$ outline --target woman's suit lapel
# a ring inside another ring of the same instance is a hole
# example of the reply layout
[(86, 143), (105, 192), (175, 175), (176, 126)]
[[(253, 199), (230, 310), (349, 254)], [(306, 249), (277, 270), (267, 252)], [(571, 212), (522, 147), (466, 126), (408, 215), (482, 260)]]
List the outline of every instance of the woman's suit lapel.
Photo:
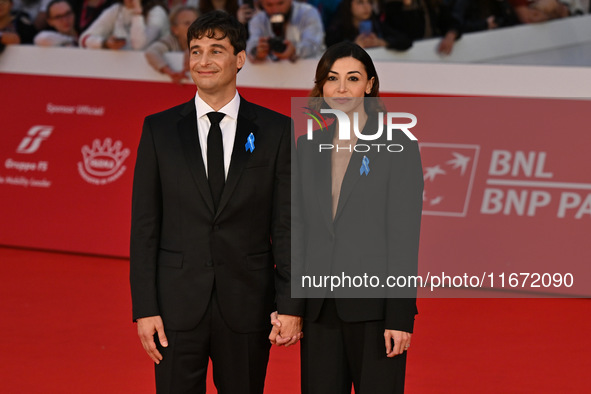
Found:
[[(361, 177), (368, 176), (372, 176), (371, 168), (374, 163), (377, 156), (377, 149), (370, 143), (378, 143), (380, 140), (372, 141), (367, 141), (367, 144), (362, 140), (358, 140), (357, 144), (368, 145), (372, 148), (367, 152), (361, 152), (365, 149), (358, 149), (361, 151), (354, 151), (351, 156), (344, 176), (338, 201), (338, 204), (334, 220), (335, 223), (343, 211), (346, 205), (348, 199)], [(365, 126), (362, 131), (362, 134), (367, 134), (374, 133), (377, 126), (376, 120), (368, 118)], [(370, 173), (366, 174), (361, 174), (361, 169), (364, 156), (368, 157)]]
[(334, 131), (334, 126), (330, 125), (328, 130), (324, 131), (316, 131), (319, 136), (317, 143), (313, 144), (313, 148), (312, 157), (314, 161), (313, 169), (314, 173), (315, 189), (324, 220), (328, 227), (332, 229), (332, 225), (333, 221), (332, 216), (331, 165), (331, 152), (326, 150), (319, 151), (320, 144), (331, 144)]

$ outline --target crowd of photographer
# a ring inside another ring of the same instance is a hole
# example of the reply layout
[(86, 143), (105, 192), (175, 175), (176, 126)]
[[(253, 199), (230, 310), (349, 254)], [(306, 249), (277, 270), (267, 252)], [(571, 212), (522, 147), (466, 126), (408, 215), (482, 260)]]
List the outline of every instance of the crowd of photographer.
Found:
[(41, 46), (69, 46), (93, 49), (128, 50), (143, 50), (150, 65), (160, 72), (169, 75), (173, 81), (178, 82), (185, 78), (188, 64), (185, 60), (185, 70), (173, 70), (167, 63), (164, 54), (171, 51), (187, 51), (186, 33), (189, 25), (201, 14), (217, 9), (230, 13), (246, 26), (248, 32), (247, 55), (252, 62), (277, 61), (321, 56), (325, 47), (344, 40), (353, 41), (364, 48), (383, 47), (398, 51), (409, 50), (415, 41), (427, 38), (440, 37), (438, 52), (442, 55), (450, 54), (456, 41), (465, 33), (494, 29), (525, 23), (534, 23), (590, 13), (590, 0), (311, 0), (307, 2), (291, 0), (38, 0), (0, 0), (0, 53), (7, 44), (33, 44)]

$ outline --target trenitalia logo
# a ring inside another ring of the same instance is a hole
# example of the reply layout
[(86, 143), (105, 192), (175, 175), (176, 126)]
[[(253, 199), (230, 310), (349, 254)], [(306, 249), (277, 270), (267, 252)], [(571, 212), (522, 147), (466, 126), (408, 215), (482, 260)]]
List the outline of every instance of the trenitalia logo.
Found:
[[(323, 124), (326, 128), (326, 122), (322, 114), (333, 114), (336, 118), (338, 125), (339, 140), (351, 140), (351, 129), (359, 141), (374, 141), (380, 138), (384, 132), (384, 123), (386, 126), (387, 140), (391, 142), (394, 130), (401, 130), (411, 141), (417, 141), (417, 138), (408, 130), (417, 124), (417, 120), (416, 116), (410, 113), (402, 112), (389, 112), (384, 115), (384, 112), (379, 112), (377, 121), (378, 129), (374, 134), (362, 134), (359, 128), (358, 112), (353, 114), (353, 128), (351, 124), (349, 117), (345, 112), (335, 109), (320, 109), (320, 113), (312, 110), (306, 107), (311, 112), (304, 112), (313, 118), (307, 120), (307, 139), (312, 141), (314, 129), (314, 121), (320, 125), (321, 130), (324, 130)], [(356, 152), (367, 152), (373, 148), (379, 151), (382, 146), (390, 152), (401, 152), (404, 148), (399, 144), (361, 144), (357, 143), (353, 148)], [(334, 144), (320, 144), (319, 151), (335, 149)], [(395, 122), (394, 119), (407, 119), (411, 122), (403, 123)], [(336, 146), (337, 151), (340, 147)]]
[(51, 134), (53, 130), (53, 126), (37, 125), (32, 127), (31, 127), (27, 133), (27, 136), (23, 138), (16, 151), (17, 153), (26, 154), (30, 154), (34, 153), (39, 149), (41, 144), (44, 140), (48, 139)]

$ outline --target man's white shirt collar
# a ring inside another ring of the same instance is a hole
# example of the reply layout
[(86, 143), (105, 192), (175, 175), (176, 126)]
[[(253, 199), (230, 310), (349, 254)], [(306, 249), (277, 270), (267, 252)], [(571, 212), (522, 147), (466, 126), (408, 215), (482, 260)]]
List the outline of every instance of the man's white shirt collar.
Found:
[[(222, 112), (228, 117), (234, 119), (232, 120), (237, 120), (239, 110), (240, 102), (240, 97), (237, 90), (235, 95), (231, 101), (229, 102), (217, 112)], [(197, 115), (198, 118), (205, 116), (210, 112), (216, 112), (206, 102), (202, 100), (197, 92), (195, 96), (195, 103)], [(222, 122), (226, 119), (227, 118), (223, 118)]]
[[(240, 96), (236, 90), (234, 98), (218, 111), (226, 115), (220, 123), (223, 143), (224, 161), (224, 166), (226, 177), (228, 173), (235, 140), (238, 116), (240, 104)], [(201, 149), (201, 153), (207, 175), (208, 174), (207, 153), (207, 138), (211, 124), (210, 120), (206, 115), (210, 112), (214, 111), (211, 107), (196, 94), (195, 99), (196, 112), (197, 116), (198, 136)]]

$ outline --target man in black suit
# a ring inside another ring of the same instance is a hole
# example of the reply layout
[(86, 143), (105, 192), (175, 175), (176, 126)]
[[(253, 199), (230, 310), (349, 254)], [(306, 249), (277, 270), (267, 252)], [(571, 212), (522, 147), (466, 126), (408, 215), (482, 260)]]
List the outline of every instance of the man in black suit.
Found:
[(281, 322), (281, 337), (296, 342), (301, 329), (302, 302), (290, 298), (290, 118), (245, 101), (236, 91), (236, 75), (245, 62), (245, 29), (236, 19), (223, 12), (214, 11), (203, 15), (188, 30), (191, 75), (198, 88), (197, 97), (186, 103), (146, 118), (138, 150), (133, 187), (130, 274), (134, 318), (143, 347), (156, 365), (156, 384), (158, 393), (204, 393), (208, 362), (211, 357), (215, 384), (219, 393), (262, 393), (269, 352), (269, 314), (277, 308)]

